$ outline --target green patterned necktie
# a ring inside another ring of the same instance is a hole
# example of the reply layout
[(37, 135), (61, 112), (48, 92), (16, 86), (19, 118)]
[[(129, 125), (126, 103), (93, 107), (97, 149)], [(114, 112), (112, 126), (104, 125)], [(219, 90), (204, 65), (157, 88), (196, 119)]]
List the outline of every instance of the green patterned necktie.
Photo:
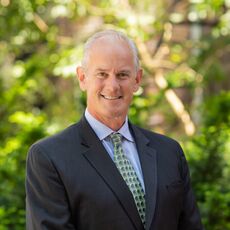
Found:
[(114, 148), (114, 161), (119, 171), (129, 188), (132, 193), (136, 206), (142, 221), (142, 222), (145, 227), (145, 211), (146, 207), (145, 200), (145, 195), (143, 189), (134, 169), (130, 162), (125, 155), (123, 150), (122, 147), (122, 138), (121, 134), (117, 133), (114, 133), (110, 135)]

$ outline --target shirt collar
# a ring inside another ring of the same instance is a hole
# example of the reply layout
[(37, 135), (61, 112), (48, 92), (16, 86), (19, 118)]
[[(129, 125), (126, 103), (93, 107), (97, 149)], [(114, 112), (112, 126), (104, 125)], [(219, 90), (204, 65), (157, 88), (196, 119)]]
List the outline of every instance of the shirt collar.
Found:
[[(99, 121), (95, 118), (89, 113), (88, 109), (85, 110), (85, 115), (86, 119), (96, 134), (100, 140), (102, 140), (109, 136), (110, 134), (114, 132), (114, 131), (101, 122)], [(119, 133), (125, 138), (129, 141), (134, 142), (134, 140), (130, 132), (128, 123), (128, 119), (126, 116), (125, 122), (121, 128), (116, 132)]]

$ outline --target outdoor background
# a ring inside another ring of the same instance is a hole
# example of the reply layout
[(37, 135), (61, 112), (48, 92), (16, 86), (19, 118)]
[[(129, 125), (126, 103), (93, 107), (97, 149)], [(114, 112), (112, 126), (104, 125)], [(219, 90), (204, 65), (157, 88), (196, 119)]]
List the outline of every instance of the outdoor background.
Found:
[(26, 157), (29, 146), (38, 139), (53, 134), (78, 120), (85, 109), (85, 96), (79, 89), (75, 74), (75, 70), (81, 59), (83, 45), (87, 38), (95, 32), (104, 29), (116, 29), (124, 32), (133, 38), (137, 45), (144, 74), (142, 86), (135, 96), (130, 112), (130, 118), (135, 124), (167, 135), (177, 139), (182, 145), (189, 163), (193, 186), (206, 230), (230, 230), (230, 222), (230, 85), (230, 0), (110, 0), (0, 0), (0, 230), (25, 230), (25, 191), (24, 186)]

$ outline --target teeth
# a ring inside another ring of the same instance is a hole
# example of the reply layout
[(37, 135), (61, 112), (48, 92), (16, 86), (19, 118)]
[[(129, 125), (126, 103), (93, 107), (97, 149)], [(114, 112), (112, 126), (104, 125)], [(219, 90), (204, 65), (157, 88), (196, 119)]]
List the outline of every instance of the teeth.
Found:
[(110, 100), (119, 99), (121, 97), (119, 96), (114, 97), (112, 96), (107, 96), (103, 95), (104, 98)]

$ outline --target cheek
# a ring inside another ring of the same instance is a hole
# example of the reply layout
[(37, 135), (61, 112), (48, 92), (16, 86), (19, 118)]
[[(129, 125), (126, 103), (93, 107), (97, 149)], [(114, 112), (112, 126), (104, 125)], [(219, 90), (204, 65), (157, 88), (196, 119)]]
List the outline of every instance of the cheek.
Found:
[(138, 85), (134, 83), (130, 83), (129, 88), (130, 95), (131, 94), (135, 93), (138, 89), (140, 87)]
[(123, 94), (125, 94), (127, 99), (129, 100), (127, 101), (131, 101), (133, 97), (133, 95), (135, 91), (133, 87), (128, 87), (130, 88), (126, 88), (125, 93)]
[(101, 84), (99, 82), (95, 81), (88, 81), (86, 85), (87, 89), (86, 89), (89, 95), (90, 94), (95, 94), (99, 92), (100, 92), (101, 86)]

